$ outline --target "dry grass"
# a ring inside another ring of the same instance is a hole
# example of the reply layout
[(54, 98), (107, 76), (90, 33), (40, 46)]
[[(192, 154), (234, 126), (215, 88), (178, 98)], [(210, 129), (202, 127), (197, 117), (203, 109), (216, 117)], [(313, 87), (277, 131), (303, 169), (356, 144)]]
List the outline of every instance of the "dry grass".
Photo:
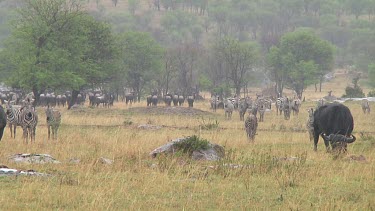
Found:
[[(37, 129), (36, 143), (27, 145), (22, 143), (20, 128), (16, 140), (10, 139), (8, 128), (1, 143), (0, 156), (0, 163), (13, 168), (32, 169), (54, 175), (47, 178), (23, 177), (1, 177), (0, 203), (3, 210), (18, 210), (22, 209), (45, 210), (57, 209), (78, 210), (140, 210), (177, 210), (231, 210), (278, 209), (309, 210), (313, 209), (330, 210), (364, 210), (375, 209), (375, 167), (374, 162), (375, 150), (375, 140), (370, 138), (375, 136), (374, 115), (364, 115), (358, 103), (348, 103), (355, 120), (355, 130), (358, 140), (349, 146), (349, 154), (344, 157), (337, 158), (326, 152), (323, 142), (319, 143), (318, 152), (313, 152), (313, 147), (305, 128), (308, 107), (315, 106), (315, 102), (305, 102), (302, 107), (300, 115), (287, 122), (273, 112), (266, 114), (264, 123), (260, 123), (258, 133), (254, 145), (248, 142), (237, 112), (230, 121), (224, 119), (224, 114), (221, 109), (215, 114), (203, 116), (165, 115), (154, 115), (131, 113), (122, 102), (109, 109), (100, 108), (96, 109), (87, 108), (76, 111), (62, 110), (63, 121), (57, 142), (46, 140), (47, 131), (43, 109), (39, 107), (40, 123)], [(151, 159), (147, 153), (171, 139), (196, 134), (212, 142), (225, 146), (228, 155), (224, 160), (217, 162), (205, 162), (183, 161), (178, 158), (161, 157), (157, 159)], [(16, 153), (48, 153), (63, 163), (60, 164), (15, 164), (8, 161), (7, 157)], [(137, 125), (146, 123), (169, 126), (156, 131), (138, 130)], [(368, 162), (348, 161), (349, 155), (364, 155)], [(219, 128), (208, 130), (202, 129), (200, 125), (217, 121)], [(115, 160), (113, 165), (104, 165), (97, 161), (101, 156)], [(198, 102), (195, 107), (209, 112), (209, 102)], [(80, 164), (72, 164), (68, 162), (73, 157), (81, 160)], [(283, 161), (276, 158), (299, 157), (293, 161)], [(225, 164), (240, 164), (240, 168), (228, 168)], [(145, 106), (143, 102), (132, 106)], [(361, 136), (359, 132), (364, 132), (365, 136)]]

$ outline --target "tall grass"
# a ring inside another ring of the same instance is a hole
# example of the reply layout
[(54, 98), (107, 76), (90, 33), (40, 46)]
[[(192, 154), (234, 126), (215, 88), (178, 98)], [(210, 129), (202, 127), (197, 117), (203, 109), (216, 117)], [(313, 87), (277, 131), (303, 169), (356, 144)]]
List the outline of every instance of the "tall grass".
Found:
[[(366, 157), (365, 163), (341, 158), (336, 159), (325, 151), (324, 143), (320, 140), (317, 152), (313, 152), (313, 145), (309, 140), (308, 134), (302, 127), (307, 119), (307, 107), (315, 107), (315, 102), (308, 102), (303, 103), (299, 117), (292, 116), (288, 122), (273, 111), (265, 114), (265, 122), (259, 123), (258, 132), (254, 143), (249, 143), (238, 115), (234, 115), (232, 120), (225, 120), (223, 111), (219, 110), (214, 114), (205, 117), (141, 114), (128, 112), (128, 108), (120, 102), (110, 109), (99, 108), (95, 109), (85, 108), (77, 111), (61, 109), (63, 118), (57, 141), (48, 141), (43, 108), (38, 108), (40, 122), (37, 128), (36, 143), (26, 145), (22, 143), (22, 133), (19, 127), (16, 140), (11, 138), (7, 127), (0, 149), (0, 163), (16, 169), (32, 169), (53, 175), (45, 178), (29, 177), (0, 177), (0, 210), (48, 210), (55, 209), (78, 210), (140, 210), (154, 209), (159, 210), (256, 210), (260, 209), (277, 210), (313, 210), (368, 210), (375, 209), (375, 167), (374, 163), (375, 149), (374, 140), (370, 137), (375, 136), (374, 114), (364, 115), (359, 104), (353, 101), (347, 104), (353, 113), (355, 124), (354, 134), (359, 139), (348, 147), (348, 155), (362, 155)], [(225, 146), (226, 154), (224, 159), (214, 162), (193, 161), (182, 157), (163, 156), (153, 159), (148, 155), (152, 150), (174, 138), (189, 136), (198, 133), (204, 139)], [(62, 164), (31, 164), (11, 163), (7, 157), (16, 153), (47, 153), (59, 160)], [(217, 120), (219, 126), (213, 130), (202, 129), (202, 118)], [(161, 130), (143, 130), (136, 128), (140, 124), (151, 122), (156, 125), (166, 125)], [(209, 111), (209, 102), (196, 102), (195, 108)], [(100, 156), (115, 160), (112, 165), (106, 165), (99, 162)], [(80, 163), (76, 164), (68, 162), (73, 158), (80, 159)], [(143, 102), (132, 106), (145, 106)], [(133, 122), (128, 125), (123, 122)]]

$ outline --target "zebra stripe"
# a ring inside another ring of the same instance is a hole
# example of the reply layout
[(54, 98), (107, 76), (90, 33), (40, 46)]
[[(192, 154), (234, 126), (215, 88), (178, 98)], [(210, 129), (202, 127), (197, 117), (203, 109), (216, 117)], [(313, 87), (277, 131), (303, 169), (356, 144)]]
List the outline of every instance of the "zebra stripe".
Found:
[(7, 124), (8, 124), (10, 129), (11, 137), (15, 138), (16, 136), (16, 130), (17, 126), (21, 126), (20, 119), (20, 115), (21, 113), (20, 108), (19, 106), (15, 106), (10, 102), (5, 102), (7, 103), (6, 106)]
[(244, 124), (248, 139), (251, 141), (254, 141), (256, 133), (257, 128), (258, 126), (257, 117), (253, 114), (250, 113), (246, 119)]
[(28, 103), (28, 104), (22, 107), (21, 109), (20, 120), (19, 119), (22, 129), (23, 127), (23, 136), (25, 143), (28, 143), (28, 136), (30, 133), (30, 136), (31, 142), (35, 142), (35, 138), (36, 128), (38, 121), (38, 116), (35, 110), (31, 105), (31, 103)]
[(59, 127), (61, 123), (61, 114), (59, 111), (55, 110), (52, 109), (54, 108), (47, 107), (45, 112), (46, 114), (46, 119), (48, 131), (48, 141), (50, 138), (50, 134), (52, 129), (52, 137), (53, 139), (57, 139), (57, 134)]
[(366, 113), (370, 114), (370, 108), (369, 101), (367, 99), (363, 99), (365, 100), (362, 100), (362, 104), (361, 104), (363, 112), (366, 114)]
[(227, 102), (226, 100), (224, 111), (225, 109), (225, 115), (226, 119), (231, 119), (232, 114), (234, 109), (234, 106), (232, 102), (228, 99), (227, 98)]
[(313, 125), (314, 121), (314, 112), (313, 108), (310, 108), (308, 111), (308, 120), (306, 126), (309, 133), (310, 142), (311, 141), (314, 139), (314, 129)]

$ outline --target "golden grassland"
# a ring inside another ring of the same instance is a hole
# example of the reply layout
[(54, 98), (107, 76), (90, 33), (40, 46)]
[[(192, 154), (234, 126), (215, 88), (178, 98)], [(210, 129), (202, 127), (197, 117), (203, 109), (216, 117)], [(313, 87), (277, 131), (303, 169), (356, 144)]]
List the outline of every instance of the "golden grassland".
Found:
[[(26, 145), (22, 143), (22, 130), (18, 128), (17, 138), (12, 140), (7, 127), (0, 149), (0, 163), (16, 169), (31, 169), (51, 174), (51, 177), (0, 177), (0, 210), (9, 210), (31, 209), (36, 210), (64, 209), (69, 210), (153, 210), (235, 210), (276, 209), (309, 210), (313, 209), (328, 210), (375, 210), (375, 141), (374, 114), (368, 115), (363, 114), (359, 102), (350, 102), (346, 104), (351, 110), (355, 120), (355, 133), (358, 141), (348, 146), (348, 154), (338, 158), (326, 152), (323, 142), (319, 141), (318, 152), (314, 152), (305, 127), (307, 116), (306, 108), (315, 107), (315, 102), (309, 101), (303, 104), (299, 117), (293, 116), (287, 121), (273, 111), (265, 115), (265, 122), (259, 124), (258, 132), (254, 143), (249, 144), (237, 111), (231, 120), (225, 120), (223, 110), (202, 116), (168, 115), (152, 115), (131, 112), (123, 103), (118, 103), (112, 108), (86, 108), (75, 110), (60, 109), (63, 117), (58, 141), (47, 140), (47, 131), (43, 108), (38, 108), (39, 122), (37, 129), (36, 143)], [(148, 154), (154, 149), (172, 139), (195, 134), (212, 142), (225, 146), (226, 158), (217, 162), (193, 161), (181, 158), (163, 157), (152, 159)], [(59, 160), (61, 164), (16, 164), (9, 161), (8, 156), (17, 153), (47, 153)], [(137, 129), (138, 125), (147, 123), (166, 126), (159, 130), (145, 130)], [(195, 103), (195, 107), (209, 112), (209, 101)], [(210, 130), (204, 130), (199, 126), (216, 122), (217, 120), (219, 128)], [(100, 156), (115, 160), (113, 165), (103, 165), (99, 161)], [(366, 156), (366, 162), (348, 160), (349, 155)], [(276, 159), (286, 157), (299, 157), (293, 161), (283, 161)], [(77, 164), (68, 163), (71, 158), (77, 158), (82, 161)], [(224, 164), (238, 164), (240, 168), (231, 168)], [(324, 89), (335, 88), (335, 81)], [(316, 98), (324, 93), (310, 93)], [(132, 107), (145, 106), (145, 101)], [(361, 132), (368, 136), (360, 136)]]

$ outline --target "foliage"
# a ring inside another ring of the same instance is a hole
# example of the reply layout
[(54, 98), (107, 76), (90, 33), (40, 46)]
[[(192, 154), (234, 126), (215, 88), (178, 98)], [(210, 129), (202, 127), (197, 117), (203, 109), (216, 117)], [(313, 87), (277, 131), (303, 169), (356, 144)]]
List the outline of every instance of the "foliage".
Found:
[(369, 93), (367, 95), (367, 97), (375, 97), (375, 90), (373, 90), (369, 91)]
[(246, 83), (249, 72), (254, 70), (260, 63), (260, 54), (259, 49), (256, 43), (250, 42), (241, 42), (237, 40), (230, 37), (226, 37), (219, 40), (214, 47), (217, 53), (218, 59), (223, 61), (226, 69), (227, 68), (226, 77), (231, 83), (236, 92), (237, 95), (240, 95), (240, 91)]
[(267, 61), (269, 66), (268, 70), (269, 77), (277, 83), (278, 91), (281, 94), (284, 84), (296, 91), (297, 95), (301, 98), (303, 90), (309, 85), (313, 84), (320, 80), (321, 81), (323, 76), (333, 68), (333, 48), (329, 42), (319, 39), (311, 30), (301, 29), (286, 34), (282, 37), (279, 46), (271, 48)]
[(163, 50), (159, 44), (147, 33), (137, 32), (126, 32), (128, 33), (121, 34), (118, 38), (118, 45), (121, 50), (121, 66), (123, 67), (122, 72), (126, 74), (126, 78), (128, 86), (132, 87), (137, 93), (141, 93), (145, 85), (160, 74), (162, 63)]
[(358, 86), (356, 87), (347, 86), (345, 90), (345, 94), (341, 97), (346, 98), (361, 98), (365, 97), (365, 95), (361, 87)]
[(216, 120), (210, 119), (206, 122), (206, 121), (203, 116), (201, 119), (201, 121), (199, 127), (200, 129), (205, 130), (209, 130), (218, 129), (219, 127), (219, 122), (215, 119)]
[(177, 148), (176, 149), (184, 153), (191, 155), (194, 151), (199, 150), (204, 150), (208, 149), (209, 145), (209, 143), (206, 139), (202, 139), (195, 135), (188, 137), (182, 141), (176, 143), (173, 145)]
[(373, 63), (369, 65), (368, 68), (368, 75), (370, 86), (373, 86), (371, 87), (375, 88), (375, 63)]
[(57, 89), (73, 89), (78, 90), (85, 85), (102, 83), (109, 79), (111, 74), (116, 70), (112, 65), (116, 57), (114, 42), (110, 26), (104, 23), (96, 21), (90, 16), (84, 13), (81, 5), (73, 1), (69, 1), (59, 0), (55, 1), (49, 0), (26, 0), (24, 6), (19, 11), (19, 17), (14, 28), (11, 36), (5, 44), (5, 48), (2, 62), (5, 67), (2, 71), (10, 72), (7, 84), (17, 87), (33, 90), (34, 94), (39, 96), (39, 93), (48, 88)]

